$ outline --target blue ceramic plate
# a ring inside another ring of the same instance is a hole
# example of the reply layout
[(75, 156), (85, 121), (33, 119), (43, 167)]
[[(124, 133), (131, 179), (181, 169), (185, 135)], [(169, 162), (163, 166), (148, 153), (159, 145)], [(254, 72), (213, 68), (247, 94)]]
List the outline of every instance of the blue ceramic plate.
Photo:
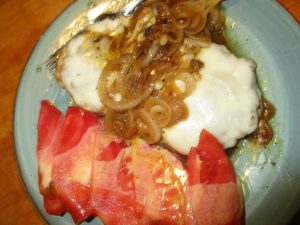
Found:
[[(271, 144), (267, 148), (254, 151), (246, 141), (241, 141), (231, 157), (237, 172), (241, 179), (244, 191), (246, 208), (246, 219), (247, 225), (285, 225), (298, 208), (300, 200), (300, 104), (300, 26), (273, 0), (225, 0), (224, 5), (226, 13), (227, 34), (230, 40), (230, 46), (239, 55), (253, 58), (257, 63), (258, 67), (257, 71), (260, 85), (265, 95), (276, 107), (277, 111), (276, 116), (272, 122), (275, 130), (275, 136)], [(43, 209), (42, 198), (38, 190), (36, 148), (36, 125), (41, 99), (51, 99), (63, 111), (70, 103), (70, 99), (66, 92), (59, 87), (52, 74), (48, 72), (42, 63), (52, 52), (58, 39), (63, 31), (74, 19), (88, 8), (86, 0), (78, 0), (65, 10), (52, 24), (37, 44), (25, 68), (19, 87), (16, 103), (15, 111), (14, 130), (16, 150), (21, 172), (28, 191), (42, 214), (49, 223), (55, 225), (74, 224), (67, 213), (62, 217), (48, 215)], [(82, 224), (102, 224), (97, 218), (87, 223)]]

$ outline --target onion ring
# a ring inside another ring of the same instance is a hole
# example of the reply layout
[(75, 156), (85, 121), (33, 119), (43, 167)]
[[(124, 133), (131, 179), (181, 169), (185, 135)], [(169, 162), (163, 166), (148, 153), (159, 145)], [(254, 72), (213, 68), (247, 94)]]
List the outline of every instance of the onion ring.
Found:
[(168, 125), (172, 118), (172, 110), (168, 103), (161, 99), (152, 97), (153, 98), (148, 98), (144, 104), (144, 109), (151, 114), (152, 117), (157, 121), (160, 126), (160, 127), (164, 127)]
[(142, 138), (149, 144), (157, 143), (161, 138), (162, 134), (162, 132), (161, 128), (158, 124), (155, 119), (153, 119), (151, 115), (147, 111), (143, 109), (139, 109), (135, 114), (135, 117), (137, 125), (138, 133), (140, 136)]
[(104, 127), (105, 125), (106, 129), (115, 133), (119, 136), (126, 139), (132, 138), (135, 135), (136, 131), (136, 127), (134, 119), (134, 114), (132, 110), (130, 110), (123, 112), (118, 112), (111, 110), (107, 110), (105, 114), (104, 123)]

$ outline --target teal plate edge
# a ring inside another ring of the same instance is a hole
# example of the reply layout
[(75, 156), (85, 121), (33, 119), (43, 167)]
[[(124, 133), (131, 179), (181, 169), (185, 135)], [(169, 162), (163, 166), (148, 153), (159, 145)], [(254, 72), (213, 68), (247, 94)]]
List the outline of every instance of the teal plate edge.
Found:
[[(226, 0), (224, 4), (228, 17), (226, 24), (229, 29), (230, 45), (237, 54), (255, 59), (258, 65), (257, 70), (260, 84), (263, 88), (264, 94), (279, 107), (278, 114), (274, 124), (281, 128), (276, 134), (278, 138), (271, 146), (276, 146), (272, 149), (261, 149), (258, 154), (247, 154), (247, 143), (240, 143), (238, 151), (231, 158), (239, 175), (244, 183), (244, 189), (246, 200), (246, 225), (286, 224), (294, 213), (299, 208), (300, 196), (300, 155), (297, 151), (300, 147), (300, 121), (297, 116), (300, 115), (300, 109), (298, 103), (300, 83), (300, 31), (299, 26), (285, 10), (273, 0)], [(27, 189), (39, 210), (49, 224), (61, 225), (74, 224), (67, 213), (62, 217), (48, 215), (43, 208), (42, 198), (38, 191), (37, 178), (37, 168), (35, 152), (36, 140), (36, 122), (39, 109), (39, 100), (44, 98), (51, 99), (60, 109), (64, 110), (70, 102), (66, 93), (58, 87), (53, 78), (43, 67), (42, 62), (51, 52), (61, 32), (77, 16), (87, 8), (87, 1), (80, 0), (73, 3), (57, 17), (41, 38), (34, 49), (21, 78), (15, 105), (14, 124), (14, 132), (16, 152), (20, 170)], [(102, 224), (97, 219), (81, 224)], [(39, 72), (35, 69), (41, 66), (44, 70)], [(249, 14), (255, 16), (249, 19)], [(274, 152), (277, 148), (278, 155)], [(272, 22), (267, 24), (268, 19)], [(272, 41), (275, 37), (276, 41)]]

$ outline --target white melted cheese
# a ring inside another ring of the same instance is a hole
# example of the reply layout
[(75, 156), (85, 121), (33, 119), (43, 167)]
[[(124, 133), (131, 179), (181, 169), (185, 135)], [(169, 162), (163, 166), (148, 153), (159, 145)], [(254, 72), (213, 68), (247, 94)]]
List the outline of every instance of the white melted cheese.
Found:
[(97, 43), (98, 49), (93, 45), (90, 35), (81, 35), (76, 38), (69, 43), (66, 49), (65, 55), (62, 67), (60, 71), (60, 79), (64, 87), (72, 96), (77, 105), (87, 110), (95, 112), (99, 112), (103, 109), (103, 105), (98, 95), (97, 88), (99, 78), (106, 63), (106, 59), (105, 56), (109, 50), (110, 42), (109, 38), (103, 38)]
[(187, 155), (192, 147), (198, 144), (200, 131), (205, 128), (215, 136), (222, 143), (225, 148), (233, 147), (239, 139), (254, 131), (257, 126), (258, 116), (257, 112), (259, 105), (261, 94), (257, 85), (254, 62), (248, 59), (238, 58), (234, 55), (224, 46), (215, 44), (211, 44), (211, 46), (202, 50), (196, 57), (204, 63), (204, 67), (200, 70), (201, 80), (197, 81), (196, 88), (193, 93), (184, 100), (188, 108), (189, 114), (188, 119), (168, 128), (163, 129), (163, 140), (165, 143), (181, 153)]
[(124, 32), (126, 26), (128, 26), (130, 19), (130, 17), (121, 17), (113, 19), (107, 18), (88, 27), (88, 30), (92, 32), (99, 33), (106, 35), (113, 36), (120, 34)]

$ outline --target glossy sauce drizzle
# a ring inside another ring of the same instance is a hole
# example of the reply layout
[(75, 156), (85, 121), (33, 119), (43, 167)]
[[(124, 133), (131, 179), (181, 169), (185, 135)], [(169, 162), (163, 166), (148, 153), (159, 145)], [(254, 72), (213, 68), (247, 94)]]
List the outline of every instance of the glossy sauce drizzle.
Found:
[(254, 132), (250, 135), (250, 139), (256, 146), (261, 147), (265, 146), (266, 145), (272, 140), (273, 136), (273, 130), (270, 123), (270, 120), (274, 117), (276, 110), (272, 103), (271, 103), (266, 99), (263, 97), (261, 101), (260, 108), (260, 114), (258, 122), (258, 126)]

